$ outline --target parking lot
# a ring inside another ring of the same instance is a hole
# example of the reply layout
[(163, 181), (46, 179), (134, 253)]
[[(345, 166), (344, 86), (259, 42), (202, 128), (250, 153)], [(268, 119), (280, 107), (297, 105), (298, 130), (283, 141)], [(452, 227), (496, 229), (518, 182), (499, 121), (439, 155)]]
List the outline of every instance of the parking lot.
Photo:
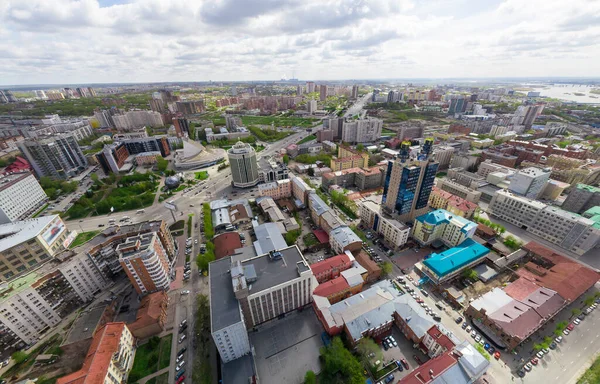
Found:
[(412, 341), (408, 340), (400, 331), (397, 326), (393, 326), (391, 335), (397, 343), (398, 347), (392, 347), (386, 350), (382, 345), (381, 349), (383, 353), (383, 364), (386, 364), (391, 361), (400, 361), (404, 358), (409, 366), (409, 369), (403, 369), (403, 371), (397, 370), (393, 372), (394, 376), (394, 380), (399, 380), (406, 376), (419, 365), (413, 356), (417, 356), (421, 362), (425, 362), (430, 359), (418, 349), (413, 347)]

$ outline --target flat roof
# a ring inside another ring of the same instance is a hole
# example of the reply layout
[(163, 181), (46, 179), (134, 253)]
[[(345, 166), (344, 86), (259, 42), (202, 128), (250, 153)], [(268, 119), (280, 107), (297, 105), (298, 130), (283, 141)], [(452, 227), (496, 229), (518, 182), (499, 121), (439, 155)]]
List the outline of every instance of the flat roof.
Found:
[(432, 253), (430, 257), (422, 262), (438, 276), (442, 277), (451, 273), (483, 257), (489, 253), (489, 249), (469, 238), (468, 238), (459, 245), (449, 249), (441, 253)]
[(4, 251), (29, 240), (40, 234), (41, 231), (55, 219), (60, 217), (57, 215), (53, 215), (49, 216), (43, 216), (36, 218), (0, 225), (0, 252)]
[(209, 263), (210, 294), (211, 328), (213, 332), (241, 321), (241, 314), (238, 300), (236, 298), (233, 291), (232, 279), (230, 271), (231, 267), (231, 257), (226, 257), (219, 260)]
[[(299, 272), (296, 263), (301, 262), (304, 264), (306, 261), (296, 245), (278, 250), (283, 255), (279, 260), (271, 260), (269, 253), (241, 262), (244, 267), (251, 265), (253, 266), (257, 276), (256, 281), (248, 284), (249, 288), (249, 295), (259, 292), (264, 290), (290, 281), (299, 277)], [(231, 278), (229, 284), (231, 287)]]
[(333, 237), (339, 243), (344, 247), (350, 244), (357, 242), (363, 242), (350, 227), (343, 225), (345, 226), (340, 226), (332, 230), (329, 237)]
[(257, 255), (262, 255), (274, 250), (279, 250), (288, 247), (278, 225), (275, 223), (266, 223), (259, 225), (254, 225), (255, 221), (253, 221), (255, 235), (257, 239), (253, 244)]

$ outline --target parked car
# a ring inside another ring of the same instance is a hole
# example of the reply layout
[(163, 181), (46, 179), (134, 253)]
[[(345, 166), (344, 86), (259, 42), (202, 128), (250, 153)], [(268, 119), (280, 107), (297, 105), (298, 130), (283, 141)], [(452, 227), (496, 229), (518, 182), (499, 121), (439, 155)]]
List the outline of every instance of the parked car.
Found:
[(544, 354), (544, 352), (543, 351), (539, 351), (536, 353), (536, 357), (540, 359), (543, 358)]
[(549, 346), (550, 349), (553, 350), (557, 348), (557, 344), (556, 342), (552, 342)]
[(461, 326), (461, 327), (464, 331), (468, 326), (468, 323), (464, 322)]
[[(472, 327), (469, 325), (468, 324), (465, 330), (465, 331), (469, 333), (470, 332), (472, 331)], [(466, 322), (465, 324), (467, 324)]]
[(569, 335), (570, 331), (567, 329), (566, 328), (563, 332), (564, 335)]
[(528, 370), (528, 372), (532, 370), (533, 366), (531, 362), (529, 362), (523, 367), (527, 372)]
[(568, 325), (567, 328), (570, 332), (571, 331), (574, 329), (575, 325), (572, 323)]
[(184, 367), (185, 365), (185, 360), (183, 360), (177, 365), (176, 370), (178, 371)]
[[(459, 318), (458, 316), (455, 320), (456, 324), (459, 324), (463, 322), (463, 318), (459, 316)], [(442, 309), (444, 308), (439, 308)]]
[(187, 349), (188, 348), (184, 347), (178, 351), (178, 355), (183, 355), (183, 353), (185, 353)]
[(556, 341), (554, 342), (561, 343), (563, 339), (563, 337), (562, 336), (559, 336), (554, 339)]
[(493, 355), (496, 360), (499, 360), (501, 355), (499, 351), (496, 351)]
[(398, 368), (398, 370), (402, 372), (404, 369), (404, 368), (400, 361), (396, 360), (395, 362)]
[(400, 361), (404, 367), (404, 368), (408, 370), (409, 369), (409, 365), (405, 359), (404, 358), (400, 360)]
[(416, 355), (413, 355), (414, 360), (420, 365), (422, 364), (422, 362), (420, 358)]
[(539, 361), (538, 358), (534, 358), (531, 360), (531, 364), (535, 366), (536, 365), (537, 365)]
[(582, 322), (577, 318), (573, 320), (573, 323), (576, 325), (578, 325)]
[(185, 340), (186, 336), (184, 333), (179, 339), (179, 342), (180, 344)]
[(392, 374), (390, 374), (386, 377), (385, 382), (386, 384), (392, 382), (394, 379), (394, 375)]

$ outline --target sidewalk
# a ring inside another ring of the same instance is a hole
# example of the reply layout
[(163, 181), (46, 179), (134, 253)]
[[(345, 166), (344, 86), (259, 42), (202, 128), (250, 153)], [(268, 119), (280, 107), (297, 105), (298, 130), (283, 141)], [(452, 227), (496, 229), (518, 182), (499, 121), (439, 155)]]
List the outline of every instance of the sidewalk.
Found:
[(169, 371), (169, 367), (166, 367), (158, 371), (139, 380), (138, 380), (137, 384), (144, 384), (149, 380), (162, 374)]

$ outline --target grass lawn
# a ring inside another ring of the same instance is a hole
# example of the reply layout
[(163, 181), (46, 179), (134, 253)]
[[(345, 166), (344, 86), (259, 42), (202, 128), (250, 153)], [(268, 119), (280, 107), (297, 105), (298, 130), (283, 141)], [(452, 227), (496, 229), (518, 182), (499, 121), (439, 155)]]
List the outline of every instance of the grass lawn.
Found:
[(396, 133), (397, 132), (393, 131), (386, 129), (382, 129), (382, 135), (396, 135)]
[(204, 180), (208, 179), (209, 175), (207, 171), (200, 171), (195, 173), (195, 178), (200, 180)]
[(98, 234), (101, 232), (98, 230), (93, 230), (95, 231), (82, 232), (77, 235), (77, 236), (70, 245), (69, 248), (71, 249), (83, 244), (87, 242), (93, 238)]
[(270, 142), (274, 142), (285, 138), (295, 133), (294, 131), (278, 131), (275, 129), (265, 129), (254, 126), (247, 126), (248, 130), (256, 137), (261, 141)]
[(312, 127), (320, 120), (312, 118), (285, 117), (281, 116), (241, 116), (242, 122), (245, 125), (250, 125), (254, 124), (263, 125), (270, 125), (274, 122), (275, 127), (289, 126)]
[[(169, 366), (171, 353), (172, 341), (172, 334), (166, 336), (161, 339), (159, 347), (160, 347), (159, 364), (159, 370), (165, 368)], [(168, 373), (167, 376), (168, 379)]]
[(302, 144), (316, 139), (316, 135), (310, 135), (297, 142), (297, 144)]
[(319, 243), (316, 237), (313, 233), (309, 233), (305, 235), (304, 234), (303, 239), (304, 243), (306, 247), (310, 247)]
[(600, 383), (600, 357), (598, 357), (593, 363), (591, 367), (578, 379), (577, 384), (595, 384)]
[(128, 380), (129, 383), (134, 383), (143, 378), (165, 367), (169, 366), (171, 349), (172, 335), (168, 335), (160, 339), (157, 337), (152, 337), (147, 343), (142, 345), (137, 348), (133, 365)]
[(37, 217), (44, 212), (49, 205), (49, 203), (45, 203), (33, 216), (32, 214), (32, 218), (36, 218)]
[(164, 373), (151, 379), (147, 381), (146, 380), (146, 384), (169, 384), (168, 379), (168, 377), (169, 373), (167, 372)]

